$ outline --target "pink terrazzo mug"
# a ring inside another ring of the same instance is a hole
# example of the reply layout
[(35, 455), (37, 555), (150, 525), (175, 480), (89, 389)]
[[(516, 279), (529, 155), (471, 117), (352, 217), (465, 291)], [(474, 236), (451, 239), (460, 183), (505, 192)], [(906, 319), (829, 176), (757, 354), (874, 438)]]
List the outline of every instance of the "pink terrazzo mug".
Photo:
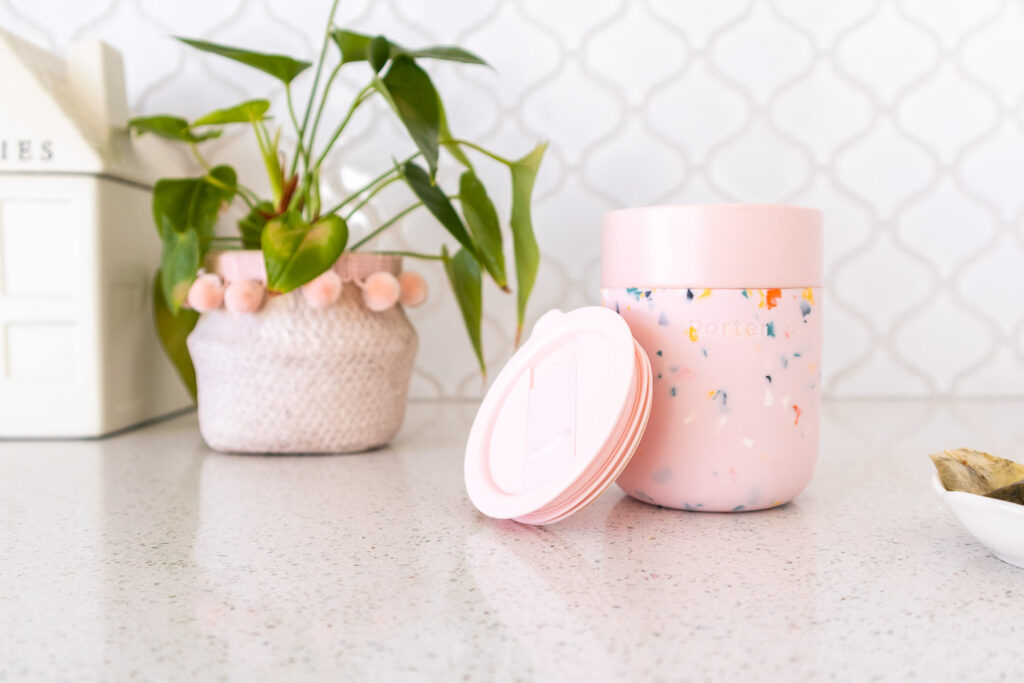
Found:
[(806, 208), (766, 205), (681, 205), (626, 209), (607, 213), (603, 221), (602, 302), (624, 318), (652, 363), (654, 395), (649, 423), (638, 450), (616, 483), (633, 498), (666, 507), (712, 511), (757, 510), (788, 503), (808, 485), (817, 459), (821, 361), (822, 218), (819, 212)]

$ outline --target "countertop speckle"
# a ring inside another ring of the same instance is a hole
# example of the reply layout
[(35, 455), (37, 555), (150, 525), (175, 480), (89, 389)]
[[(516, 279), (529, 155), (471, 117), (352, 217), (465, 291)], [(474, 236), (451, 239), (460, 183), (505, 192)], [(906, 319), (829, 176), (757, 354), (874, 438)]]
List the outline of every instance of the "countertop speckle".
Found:
[(961, 528), (931, 491), (929, 451), (966, 445), (1024, 461), (1024, 402), (972, 402), (834, 402), (824, 405), (820, 464), (810, 487), (794, 502), (774, 511), (731, 514), (680, 512), (637, 503), (614, 488), (577, 516), (545, 529), (482, 518), (469, 503), (462, 484), (462, 449), (476, 405), (453, 403), (412, 404), (401, 435), (386, 449), (361, 455), (256, 457), (213, 454), (200, 441), (192, 414), (103, 440), (80, 442), (0, 442), (0, 680), (541, 680), (887, 680), (1024, 679), (1024, 572), (994, 558)]

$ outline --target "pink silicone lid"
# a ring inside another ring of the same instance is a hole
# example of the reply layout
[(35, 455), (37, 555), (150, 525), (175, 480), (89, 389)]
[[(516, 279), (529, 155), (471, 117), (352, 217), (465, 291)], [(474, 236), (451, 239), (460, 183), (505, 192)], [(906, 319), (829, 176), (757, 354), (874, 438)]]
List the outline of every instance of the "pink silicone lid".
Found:
[(631, 335), (628, 326), (620, 316), (604, 307), (586, 307), (567, 313), (551, 310), (538, 321), (529, 339), (501, 371), (481, 405), (470, 433), (465, 456), (465, 481), (471, 501), (483, 513), (496, 518), (511, 518), (525, 523), (545, 524), (565, 518), (587, 505), (609, 486), (634, 453), (650, 413), (652, 380), (649, 359)]
[(822, 214), (817, 210), (795, 206), (756, 204), (709, 204), (705, 205), (663, 205), (616, 210), (605, 214), (603, 219), (602, 288), (638, 287), (645, 288), (760, 288), (813, 287), (822, 285)]

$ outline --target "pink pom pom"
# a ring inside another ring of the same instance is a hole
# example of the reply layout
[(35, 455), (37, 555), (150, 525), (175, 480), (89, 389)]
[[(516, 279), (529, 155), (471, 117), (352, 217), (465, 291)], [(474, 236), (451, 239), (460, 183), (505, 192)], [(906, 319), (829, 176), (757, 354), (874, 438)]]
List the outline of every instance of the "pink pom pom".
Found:
[(398, 301), (401, 290), (398, 279), (387, 271), (379, 271), (368, 276), (363, 284), (363, 296), (364, 302), (368, 309), (375, 312), (381, 312), (393, 306)]
[(338, 273), (331, 268), (301, 288), (303, 297), (308, 306), (315, 309), (325, 308), (333, 304), (339, 299), (342, 289), (342, 281)]
[(225, 289), (224, 298), (224, 303), (227, 310), (233, 313), (251, 313), (257, 311), (262, 305), (266, 294), (264, 285), (260, 281), (250, 280), (242, 280), (229, 283)]
[(223, 302), (224, 296), (224, 288), (220, 278), (217, 274), (207, 273), (199, 276), (192, 284), (187, 293), (187, 304), (194, 310), (201, 313), (205, 313), (219, 308)]
[(403, 271), (399, 276), (400, 289), (401, 291), (399, 301), (403, 306), (416, 307), (422, 304), (425, 300), (427, 296), (427, 284), (423, 277), (417, 273), (410, 271)]

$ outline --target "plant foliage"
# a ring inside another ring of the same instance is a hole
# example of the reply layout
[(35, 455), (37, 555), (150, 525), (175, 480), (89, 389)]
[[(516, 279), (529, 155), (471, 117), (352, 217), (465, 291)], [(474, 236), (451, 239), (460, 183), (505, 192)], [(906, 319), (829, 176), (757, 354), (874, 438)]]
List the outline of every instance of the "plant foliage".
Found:
[[(290, 154), (280, 147), (282, 127), (268, 117), (270, 102), (258, 98), (218, 109), (190, 121), (174, 115), (137, 116), (128, 123), (135, 134), (152, 134), (188, 145), (205, 172), (198, 177), (160, 179), (153, 191), (153, 220), (164, 249), (153, 289), (156, 324), (163, 346), (194, 396), (196, 380), (184, 341), (198, 316), (183, 306), (188, 290), (211, 249), (262, 249), (270, 293), (284, 293), (302, 286), (329, 268), (346, 249), (357, 250), (417, 207), (425, 207), (445, 232), (439, 234), (439, 254), (404, 254), (442, 262), (459, 307), (471, 345), (482, 372), (486, 372), (481, 330), (483, 311), (482, 275), (488, 275), (501, 290), (511, 291), (508, 269), (514, 270), (517, 301), (517, 341), (541, 258), (530, 216), (533, 187), (547, 144), (540, 144), (520, 159), (510, 159), (451, 134), (442, 100), (422, 62), (444, 61), (488, 67), (482, 58), (460, 47), (447, 45), (407, 48), (383, 36), (372, 36), (333, 26), (334, 2), (306, 104), (299, 117), (292, 99), (292, 82), (314, 64), (296, 58), (185, 38), (177, 40), (202, 52), (233, 61), (268, 74), (284, 84), (292, 133), (297, 141)], [(384, 163), (381, 175), (331, 208), (321, 206), (320, 167), (358, 109), (378, 96), (405, 130), (413, 148), (407, 160)], [(238, 182), (234, 168), (209, 164), (199, 145), (220, 136), (227, 126), (250, 126), (268, 175), (271, 197), (262, 197)], [(416, 201), (354, 244), (349, 244), (347, 219), (386, 186), (404, 182)], [(507, 267), (502, 222), (486, 187), (470, 160), (474, 154), (504, 167), (509, 174), (512, 198), (508, 223), (514, 261)], [(324, 144), (316, 136), (340, 69), (364, 70), (366, 81)], [(221, 211), (235, 200), (245, 203), (248, 212), (237, 222), (238, 237), (215, 237), (213, 228)], [(442, 151), (463, 168), (455, 194), (449, 194), (436, 180)], [(453, 256), (445, 245), (445, 234), (457, 245)], [(324, 79), (328, 62), (334, 64)]]

